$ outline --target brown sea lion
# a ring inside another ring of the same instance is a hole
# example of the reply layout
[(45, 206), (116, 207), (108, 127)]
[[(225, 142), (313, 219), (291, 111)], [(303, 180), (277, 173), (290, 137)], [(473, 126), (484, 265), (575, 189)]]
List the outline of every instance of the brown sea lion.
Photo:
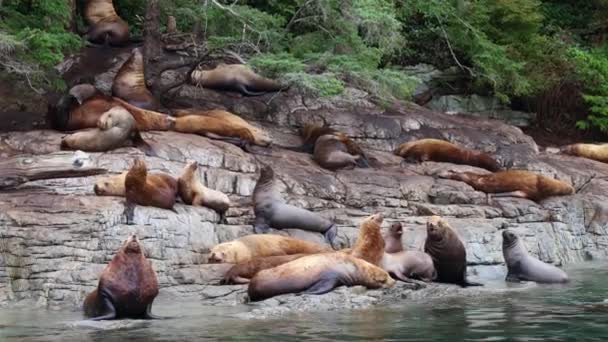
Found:
[(395, 148), (394, 154), (398, 155), (408, 160), (414, 160), (420, 162), (428, 161), (445, 162), (475, 166), (492, 171), (497, 171), (501, 169), (499, 163), (493, 158), (482, 152), (466, 149), (446, 141), (437, 139), (423, 139), (404, 143)]
[(138, 47), (132, 50), (131, 55), (124, 63), (118, 71), (113, 81), (112, 90), (112, 96), (120, 98), (134, 106), (141, 108), (155, 111), (160, 108), (160, 103), (147, 88), (144, 71), (144, 61), (142, 53)]
[[(94, 186), (94, 191), (97, 196), (111, 196), (124, 197), (126, 196), (125, 181), (128, 171), (125, 171), (120, 174), (101, 177), (97, 180)], [(149, 173), (146, 178), (146, 182), (150, 184), (147, 186), (154, 186), (154, 184), (161, 184), (168, 181), (167, 180), (168, 175), (161, 173)]]
[(509, 170), (494, 173), (484, 174), (478, 174), (470, 172), (454, 172), (450, 171), (439, 173), (439, 177), (461, 181), (466, 183), (478, 191), (495, 194), (492, 197), (504, 197), (508, 196), (526, 198), (537, 201), (553, 196), (569, 195), (574, 193), (574, 188), (570, 185), (564, 182), (531, 172), (522, 170)]
[(220, 284), (244, 284), (249, 283), (250, 279), (256, 275), (259, 271), (275, 267), (310, 254), (293, 254), (291, 255), (286, 255), (263, 257), (257, 257), (245, 262), (241, 262), (233, 266), (224, 276)]
[(254, 96), (261, 95), (267, 92), (275, 92), (287, 88), (277, 82), (258, 75), (245, 65), (239, 64), (227, 64), (221, 63), (213, 69), (209, 70), (196, 69), (192, 72), (191, 77), (192, 83), (206, 88), (238, 92), (247, 96)]
[(385, 243), (381, 233), (381, 225), (383, 221), (383, 215), (379, 213), (378, 214), (372, 215), (363, 220), (359, 227), (359, 234), (350, 254), (355, 257), (362, 259), (377, 266), (379, 266), (384, 254)]
[(433, 260), (429, 254), (419, 251), (401, 251), (396, 253), (384, 253), (380, 266), (386, 271), (398, 279), (407, 282), (411, 282), (411, 279), (417, 279), (428, 282), (434, 281), (437, 277), (437, 273), (434, 266)]
[(314, 123), (306, 123), (301, 127), (300, 132), (303, 144), (299, 147), (289, 149), (313, 154), (313, 159), (321, 166), (327, 169), (333, 170), (343, 168), (354, 168), (355, 165), (360, 167), (365, 168), (370, 166), (369, 160), (362, 148), (344, 133), (325, 125), (322, 126)]
[(90, 152), (103, 152), (125, 146), (128, 140), (132, 141), (135, 145), (148, 146), (143, 140), (136, 128), (136, 123), (132, 115), (122, 107), (114, 107), (103, 114), (98, 121), (98, 128), (78, 132), (67, 136), (62, 139), (61, 144), (62, 149), (80, 150)]
[(424, 251), (432, 257), (434, 266), (437, 273), (437, 282), (454, 283), (463, 286), (478, 286), (482, 284), (468, 282), (466, 278), (466, 270), (467, 264), (465, 247), (458, 235), (445, 220), (438, 216), (431, 216), (427, 223), (427, 237), (425, 242)]
[(230, 200), (227, 195), (219, 191), (207, 188), (201, 183), (198, 171), (198, 163), (195, 161), (189, 161), (178, 179), (178, 188), (179, 194), (185, 204), (196, 206), (202, 206), (210, 208), (218, 212), (223, 217), (224, 214), (228, 209), (230, 205)]
[(143, 160), (136, 158), (132, 166), (125, 176), (125, 195), (129, 204), (136, 204), (144, 206), (151, 206), (166, 209), (172, 209), (176, 200), (178, 186), (176, 180), (170, 176), (162, 173), (159, 177), (155, 177), (148, 179), (146, 166)]
[(602, 162), (608, 163), (608, 144), (588, 144), (578, 143), (580, 144), (575, 144), (564, 146), (560, 148), (560, 152), (566, 154), (570, 155), (577, 156)]
[(127, 22), (118, 16), (113, 5), (112, 0), (85, 0), (84, 19), (89, 26), (88, 31), (85, 36), (86, 39), (94, 43), (116, 45), (123, 45), (129, 42), (129, 28)]
[(371, 289), (386, 288), (393, 286), (395, 282), (386, 271), (370, 263), (341, 252), (308, 255), (276, 267), (260, 271), (251, 279), (248, 289), (248, 295), (251, 301), (258, 301), (282, 294), (293, 293), (322, 294), (329, 292), (338, 286), (352, 286), (361, 285)]
[(104, 320), (122, 318), (158, 318), (151, 314), (152, 304), (159, 290), (156, 274), (149, 260), (145, 257), (143, 248), (136, 236), (132, 235), (125, 242), (121, 248), (104, 270), (100, 278), (97, 289), (86, 297), (83, 308), (86, 316), (94, 320)]
[(63, 131), (69, 131), (97, 127), (97, 123), (102, 114), (117, 106), (121, 106), (131, 113), (135, 120), (139, 131), (157, 130), (164, 131), (169, 130), (174, 125), (175, 119), (169, 115), (139, 108), (132, 105), (118, 98), (113, 98), (102, 93), (92, 85), (88, 84), (80, 84), (71, 88), (68, 93), (59, 100), (58, 104), (49, 108), (48, 115), (52, 128)]
[(255, 213), (254, 231), (259, 234), (267, 233), (269, 228), (282, 229), (295, 228), (310, 231), (323, 233), (327, 240), (332, 246), (337, 234), (337, 226), (329, 220), (319, 215), (308, 210), (287, 204), (275, 188), (274, 170), (269, 166), (264, 166), (261, 170), (260, 176), (254, 189), (253, 196), (254, 213)]
[(384, 235), (385, 247), (384, 249), (386, 253), (396, 253), (400, 252), (404, 250), (402, 242), (403, 229), (401, 223), (396, 222), (391, 225), (386, 235)]
[(208, 259), (210, 263), (235, 263), (246, 262), (258, 257), (300, 254), (309, 254), (333, 251), (330, 247), (311, 242), (280, 235), (270, 234), (264, 234), (260, 235), (250, 235), (244, 236), (235, 240), (219, 244), (212, 248)]
[[(272, 140), (266, 132), (250, 124), (241, 118), (229, 112), (221, 110), (201, 111), (192, 109), (186, 110), (177, 110), (172, 113), (176, 116), (174, 130), (183, 133), (199, 134), (214, 139), (226, 140), (234, 143), (238, 145), (248, 144), (252, 144), (265, 147), (271, 144)], [(231, 141), (236, 139), (238, 141)]]
[(508, 270), (506, 280), (514, 282), (525, 281), (533, 281), (539, 283), (564, 283), (569, 281), (569, 278), (564, 271), (552, 265), (543, 262), (531, 256), (528, 252), (523, 242), (516, 234), (508, 230), (502, 231), (503, 242), (502, 246), (504, 259)]

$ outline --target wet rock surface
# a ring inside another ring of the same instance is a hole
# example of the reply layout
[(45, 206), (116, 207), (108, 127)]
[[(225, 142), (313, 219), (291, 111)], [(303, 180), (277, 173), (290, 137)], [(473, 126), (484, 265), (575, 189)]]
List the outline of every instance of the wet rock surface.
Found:
[[(279, 189), (289, 203), (315, 211), (335, 221), (339, 227), (338, 244), (346, 248), (355, 242), (359, 221), (370, 213), (384, 212), (386, 229), (394, 221), (403, 222), (406, 248), (421, 249), (426, 235), (425, 223), (429, 215), (444, 215), (465, 241), (471, 273), (482, 279), (500, 277), (504, 273), (500, 231), (509, 227), (523, 238), (532, 255), (555, 264), (569, 264), (591, 259), (606, 259), (608, 255), (608, 214), (606, 206), (608, 165), (575, 157), (541, 153), (533, 140), (517, 128), (494, 120), (444, 115), (409, 103), (378, 104), (364, 92), (349, 88), (342, 96), (331, 98), (306, 97), (293, 88), (286, 92), (255, 97), (247, 97), (184, 85), (175, 89), (166, 103), (184, 107), (225, 108), (266, 129), (274, 139), (274, 148), (256, 148), (251, 155), (233, 145), (198, 136), (171, 132), (148, 132), (143, 134), (159, 157), (148, 157), (136, 148), (122, 148), (106, 153), (90, 153), (95, 165), (117, 174), (128, 168), (134, 156), (144, 158), (150, 170), (166, 172), (177, 177), (188, 159), (197, 160), (204, 185), (228, 194), (234, 205), (227, 211), (227, 224), (219, 224), (219, 215), (210, 209), (177, 204), (174, 211), (137, 206), (132, 224), (127, 224), (124, 198), (94, 196), (93, 187), (97, 177), (70, 178), (35, 181), (0, 193), (0, 303), (5, 304), (28, 300), (49, 308), (78, 307), (87, 293), (96, 286), (99, 274), (128, 235), (134, 232), (140, 237), (157, 272), (161, 289), (180, 296), (196, 296), (204, 303), (231, 305), (242, 303), (245, 292), (244, 286), (217, 286), (220, 278), (230, 265), (206, 264), (207, 253), (213, 245), (252, 233), (253, 212), (251, 195), (262, 164), (272, 164), (279, 179)], [(509, 167), (526, 169), (572, 183), (577, 191), (575, 195), (548, 199), (540, 203), (514, 198), (491, 199), (464, 183), (434, 177), (444, 169), (484, 171), (473, 167), (433, 162), (418, 164), (405, 163), (390, 152), (400, 143), (426, 137), (446, 139), (463, 146), (494, 154), (500, 162)], [(375, 160), (376, 168), (334, 171), (321, 169), (308, 154), (290, 151), (282, 147), (298, 145), (297, 127), (312, 120), (320, 123), (324, 121), (352, 136)], [(417, 291), (400, 285), (394, 290), (366, 291), (356, 288), (338, 290), (323, 296), (282, 296), (254, 306), (286, 308), (278, 311), (323, 305), (327, 307), (357, 307), (429, 291)], [(0, 152), (6, 155), (56, 153), (64, 133), (47, 130), (0, 133)], [(97, 76), (94, 81), (103, 90), (119, 66), (114, 65)], [(281, 233), (322, 242), (319, 234), (291, 230)], [(460, 292), (447, 285), (431, 285), (438, 296)], [(114, 58), (120, 66), (121, 56)], [(170, 72), (164, 76), (171, 82)]]

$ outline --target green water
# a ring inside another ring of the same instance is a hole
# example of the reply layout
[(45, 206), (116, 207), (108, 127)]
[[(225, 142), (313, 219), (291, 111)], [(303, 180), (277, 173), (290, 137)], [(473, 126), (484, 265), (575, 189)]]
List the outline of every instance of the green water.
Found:
[(406, 300), (362, 310), (345, 310), (300, 314), (291, 314), (269, 319), (240, 319), (235, 316), (252, 308), (245, 305), (230, 307), (210, 307), (191, 301), (184, 303), (160, 300), (155, 305), (155, 313), (180, 317), (176, 319), (148, 321), (140, 321), (128, 328), (102, 330), (73, 323), (82, 320), (81, 312), (64, 312), (24, 309), (0, 309), (0, 341), (173, 341), (228, 340), (292, 341), (300, 340), (325, 341), (339, 340), (396, 341), (608, 341), (608, 305), (589, 305), (607, 299), (608, 265), (580, 265), (567, 271), (573, 279), (571, 284), (554, 286), (533, 286), (517, 291), (498, 291), (510, 287), (500, 281), (489, 281), (488, 286), (497, 288), (496, 293), (436, 299)]

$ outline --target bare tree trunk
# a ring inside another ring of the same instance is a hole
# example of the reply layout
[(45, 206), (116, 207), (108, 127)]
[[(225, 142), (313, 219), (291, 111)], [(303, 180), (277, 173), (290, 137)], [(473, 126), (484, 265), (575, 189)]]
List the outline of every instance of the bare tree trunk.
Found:
[(145, 21), (143, 30), (144, 34), (144, 49), (145, 77), (148, 83), (148, 84), (155, 96), (160, 96), (157, 92), (160, 87), (156, 84), (160, 76), (156, 65), (160, 60), (162, 51), (160, 27), (160, 15), (159, 0), (148, 0), (146, 8)]

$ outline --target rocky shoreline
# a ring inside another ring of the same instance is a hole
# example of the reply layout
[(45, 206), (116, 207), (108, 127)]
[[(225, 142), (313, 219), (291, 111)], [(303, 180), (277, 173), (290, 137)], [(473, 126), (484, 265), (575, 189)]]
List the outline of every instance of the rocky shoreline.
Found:
[[(298, 93), (296, 89), (257, 97), (243, 97), (184, 85), (173, 91), (174, 105), (227, 109), (268, 130), (274, 141), (272, 149), (254, 148), (255, 155), (246, 153), (236, 146), (198, 136), (171, 132), (149, 132), (144, 134), (159, 157), (147, 157), (136, 148), (123, 148), (105, 153), (90, 153), (93, 164), (115, 174), (125, 170), (135, 155), (144, 158), (150, 170), (178, 175), (188, 159), (199, 162), (203, 182), (208, 186), (228, 194), (235, 206), (227, 211), (227, 224), (217, 224), (219, 216), (210, 209), (176, 204), (176, 212), (137, 206), (132, 225), (126, 225), (123, 198), (94, 196), (95, 176), (35, 181), (0, 194), (0, 306), (33, 300), (38, 306), (54, 309), (78, 307), (87, 292), (93, 289), (103, 268), (128, 234), (135, 233), (140, 237), (157, 272), (161, 289), (181, 296), (200, 295), (203, 303), (236, 303), (243, 287), (215, 286), (229, 265), (206, 264), (206, 254), (213, 245), (252, 233), (253, 212), (250, 199), (261, 164), (272, 164), (280, 180), (280, 190), (289, 203), (310, 209), (335, 220), (339, 228), (338, 245), (348, 248), (356, 240), (358, 223), (369, 213), (384, 212), (386, 229), (394, 220), (404, 224), (404, 240), (409, 248), (421, 248), (426, 234), (424, 225), (429, 215), (443, 215), (465, 240), (471, 272), (482, 280), (495, 277), (502, 271), (501, 230), (509, 228), (521, 236), (532, 254), (547, 262), (561, 265), (608, 258), (608, 208), (606, 202), (608, 191), (608, 165), (586, 159), (541, 152), (533, 140), (517, 128), (494, 120), (445, 115), (408, 103), (381, 104), (364, 92), (351, 88), (336, 98), (317, 98)], [(574, 184), (576, 195), (548, 199), (540, 203), (514, 198), (492, 199), (463, 183), (434, 177), (440, 170), (480, 170), (472, 167), (430, 162), (419, 164), (404, 163), (390, 152), (402, 142), (426, 137), (446, 139), (466, 147), (492, 153), (506, 166), (538, 172)], [(381, 166), (369, 169), (327, 171), (316, 165), (308, 154), (293, 152), (281, 147), (299, 145), (296, 128), (318, 117), (354, 138)], [(48, 130), (0, 133), (0, 155), (32, 154), (37, 155), (58, 152), (62, 133)], [(358, 303), (377, 303), (385, 298), (372, 290), (356, 296), (357, 288), (337, 290), (320, 298), (300, 297), (313, 302), (352, 303), (344, 307), (357, 307)], [(106, 91), (125, 54), (117, 56), (109, 69), (95, 77), (95, 86)], [(321, 235), (292, 230), (289, 235), (320, 241)], [(298, 307), (299, 299), (274, 305), (280, 307)], [(170, 84), (172, 72), (167, 72), (163, 80)], [(394, 291), (410, 292), (401, 284)], [(403, 294), (384, 296), (390, 300)]]

